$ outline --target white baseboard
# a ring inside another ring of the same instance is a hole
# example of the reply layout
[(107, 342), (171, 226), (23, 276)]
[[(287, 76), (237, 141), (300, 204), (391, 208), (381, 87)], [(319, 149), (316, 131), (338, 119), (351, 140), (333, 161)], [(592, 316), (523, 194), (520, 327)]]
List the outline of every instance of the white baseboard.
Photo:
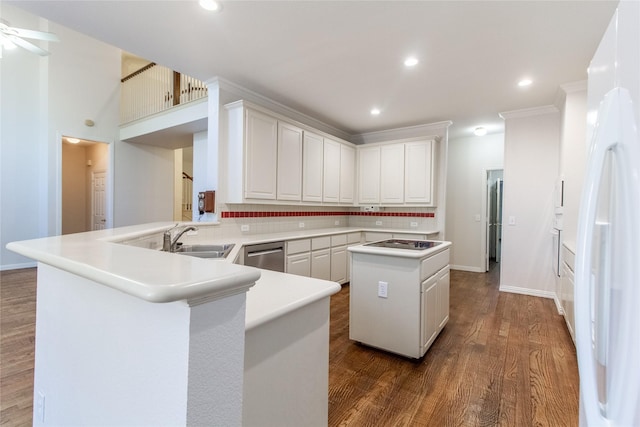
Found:
[(546, 298), (555, 299), (555, 293), (551, 291), (545, 291), (532, 289), (528, 288), (524, 288), (513, 286), (500, 285), (499, 291), (526, 295)]
[(36, 261), (32, 261), (32, 262), (21, 263), (17, 264), (12, 264), (0, 265), (0, 271), (11, 270), (30, 268), (37, 267), (37, 263)]
[(450, 265), (450, 269), (455, 270), (465, 271), (472, 272), (483, 273), (486, 271), (485, 270), (481, 268), (468, 266), (454, 265)]
[(558, 298), (557, 294), (554, 293), (554, 297), (553, 298), (559, 315), (564, 315), (564, 311)]

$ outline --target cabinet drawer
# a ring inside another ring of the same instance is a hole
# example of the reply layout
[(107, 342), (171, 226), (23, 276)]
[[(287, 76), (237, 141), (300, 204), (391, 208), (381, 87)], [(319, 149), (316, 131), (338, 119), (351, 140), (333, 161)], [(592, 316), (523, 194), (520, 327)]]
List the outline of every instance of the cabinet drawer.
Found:
[(347, 236), (347, 242), (348, 244), (359, 243), (361, 242), (361, 234), (360, 232), (356, 232), (354, 233), (348, 233)]
[(401, 233), (394, 233), (393, 236), (394, 239), (400, 239), (419, 240), (426, 240), (426, 236), (422, 234)]
[(375, 241), (392, 239), (393, 237), (394, 236), (390, 233), (372, 232), (366, 232), (365, 235), (365, 241), (367, 242), (371, 242)]
[(305, 252), (309, 252), (311, 247), (311, 243), (309, 239), (304, 239), (300, 240), (287, 241), (287, 255)]
[(328, 248), (331, 246), (331, 237), (329, 236), (322, 236), (324, 237), (320, 237), (312, 238), (311, 245), (312, 250), (316, 250)]
[(431, 276), (437, 272), (441, 269), (449, 264), (449, 248), (421, 261), (421, 281)]
[(347, 241), (347, 235), (345, 234), (338, 234), (340, 235), (335, 235), (331, 236), (331, 246), (333, 247), (346, 245)]

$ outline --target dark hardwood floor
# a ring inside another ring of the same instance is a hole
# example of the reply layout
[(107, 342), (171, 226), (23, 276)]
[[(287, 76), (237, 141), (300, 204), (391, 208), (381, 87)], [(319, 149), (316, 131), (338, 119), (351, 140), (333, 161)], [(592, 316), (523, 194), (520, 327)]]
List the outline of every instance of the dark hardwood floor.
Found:
[[(450, 321), (422, 360), (414, 361), (356, 344), (348, 339), (348, 315), (349, 287), (345, 286), (331, 300), (329, 426), (576, 426), (578, 422), (578, 377), (575, 352), (562, 318), (557, 313), (552, 300), (498, 292), (497, 268), (486, 274), (451, 271)], [(0, 426), (31, 426), (32, 410), (36, 269), (0, 272)]]
[(498, 292), (498, 269), (495, 265), (488, 274), (451, 271), (450, 320), (423, 359), (415, 361), (357, 344), (348, 339), (348, 314), (349, 286), (344, 286), (342, 291), (332, 297), (331, 308), (329, 426), (578, 426), (578, 376), (575, 350), (565, 325), (552, 300), (508, 293)]

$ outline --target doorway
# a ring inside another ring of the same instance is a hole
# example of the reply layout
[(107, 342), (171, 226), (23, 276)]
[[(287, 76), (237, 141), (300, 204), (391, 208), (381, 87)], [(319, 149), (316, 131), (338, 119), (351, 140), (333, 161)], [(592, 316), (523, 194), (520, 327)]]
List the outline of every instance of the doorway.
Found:
[(504, 187), (503, 173), (503, 169), (486, 170), (486, 201), (485, 254), (485, 271), (489, 271), (492, 262), (499, 263), (501, 259), (502, 249), (501, 243), (502, 229), (503, 185)]
[(87, 140), (63, 135), (61, 151), (61, 234), (70, 234), (107, 228), (110, 210), (107, 198), (109, 167), (109, 144), (103, 142)]

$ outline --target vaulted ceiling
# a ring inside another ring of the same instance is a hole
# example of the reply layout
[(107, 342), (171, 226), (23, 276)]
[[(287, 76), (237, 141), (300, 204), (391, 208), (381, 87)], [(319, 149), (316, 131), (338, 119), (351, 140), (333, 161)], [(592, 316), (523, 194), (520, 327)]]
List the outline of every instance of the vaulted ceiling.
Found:
[[(503, 127), (499, 112), (553, 104), (560, 84), (587, 79), (587, 68), (617, 4), (613, 1), (234, 1), (223, 1), (223, 10), (217, 14), (203, 10), (195, 0), (169, 1), (69, 1), (7, 1), (6, 2), (132, 53), (200, 79), (220, 76), (352, 134), (452, 120), (451, 137), (467, 135), (477, 126), (486, 126), (490, 132), (501, 132)], [(408, 69), (402, 62), (411, 54), (419, 60), (417, 65)], [(525, 77), (533, 80), (529, 87), (518, 87), (518, 81)], [(376, 106), (381, 113), (374, 117), (369, 111)]]

